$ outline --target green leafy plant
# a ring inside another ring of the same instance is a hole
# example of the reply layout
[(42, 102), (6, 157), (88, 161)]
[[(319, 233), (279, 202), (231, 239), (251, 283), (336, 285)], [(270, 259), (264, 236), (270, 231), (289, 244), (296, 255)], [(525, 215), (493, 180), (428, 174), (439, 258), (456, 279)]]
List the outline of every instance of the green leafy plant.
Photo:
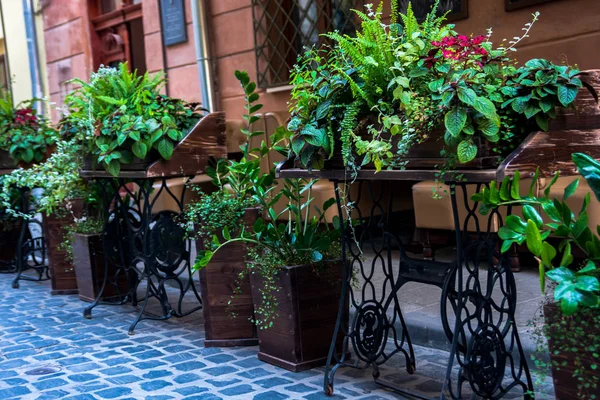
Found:
[[(287, 150), (284, 145), (290, 134), (284, 127), (278, 128), (270, 138), (271, 147), (263, 140), (258, 148), (250, 148), (250, 139), (265, 132), (251, 130), (251, 125), (260, 119), (255, 113), (262, 107), (258, 102), (259, 96), (255, 91), (256, 87), (245, 72), (236, 71), (236, 76), (245, 92), (247, 113), (243, 116), (249, 125), (242, 131), (249, 139), (242, 147), (242, 159), (238, 162), (230, 160), (217, 162), (208, 172), (219, 189), (217, 194), (207, 195), (197, 203), (192, 220), (204, 221), (207, 226), (201, 229), (203, 235), (211, 235), (212, 243), (199, 252), (193, 269), (197, 270), (206, 266), (215, 254), (231, 243), (242, 242), (249, 245), (249, 271), (260, 275), (263, 280), (262, 303), (255, 305), (255, 323), (261, 328), (271, 327), (276, 314), (277, 304), (275, 293), (279, 290), (275, 278), (285, 265), (312, 265), (317, 269), (326, 266), (325, 260), (340, 258), (339, 237), (339, 220), (335, 219), (333, 227), (325, 223), (325, 212), (336, 202), (332, 198), (320, 207), (313, 204), (311, 193), (315, 180), (284, 179), (281, 187), (274, 181), (274, 165), (267, 174), (260, 171), (260, 159), (271, 151), (278, 151), (287, 156)], [(251, 228), (239, 223), (243, 208), (249, 205), (260, 207), (263, 215), (257, 219)], [(211, 215), (210, 204), (222, 200), (223, 204), (213, 204), (217, 215)], [(279, 212), (278, 203), (283, 201), (285, 205)], [(229, 189), (233, 193), (225, 194)]]
[[(523, 218), (516, 215), (509, 215), (504, 226), (499, 231), (499, 236), (503, 241), (501, 251), (505, 252), (515, 243), (526, 244), (528, 249), (539, 261), (541, 289), (545, 290), (545, 278), (547, 277), (557, 284), (554, 293), (554, 300), (559, 302), (563, 313), (570, 316), (580, 308), (597, 308), (599, 304), (600, 284), (598, 280), (600, 257), (600, 226), (595, 232), (590, 229), (587, 208), (591, 200), (590, 193), (586, 194), (582, 207), (577, 216), (565, 202), (575, 193), (580, 179), (576, 179), (565, 188), (562, 199), (553, 199), (549, 197), (551, 188), (559, 177), (557, 173), (545, 189), (544, 197), (536, 197), (533, 192), (537, 179), (537, 173), (534, 178), (529, 192), (525, 197), (519, 193), (520, 175), (517, 171), (512, 179), (507, 176), (498, 188), (494, 182), (487, 188), (472, 196), (472, 200), (482, 202), (483, 214), (492, 208), (509, 205), (522, 207)], [(594, 191), (596, 199), (600, 201), (600, 193), (594, 185), (594, 179), (600, 178), (600, 163), (585, 154), (575, 153), (572, 158), (584, 178), (590, 178), (590, 186)], [(550, 235), (560, 238), (558, 246), (552, 245), (549, 239)], [(584, 257), (576, 260), (572, 251), (575, 246)], [(542, 215), (546, 216), (548, 222), (544, 222)]]
[(68, 95), (65, 101), (68, 111), (61, 122), (62, 132), (67, 135), (75, 135), (80, 140), (88, 144), (88, 150), (101, 165), (113, 176), (118, 176), (122, 164), (131, 164), (135, 158), (144, 159), (153, 152), (167, 160), (171, 158), (175, 146), (197, 122), (202, 116), (198, 104), (168, 97), (159, 92), (165, 81), (163, 74), (159, 73), (152, 77), (147, 73), (138, 76), (137, 71), (129, 72), (127, 64), (119, 64), (119, 69), (102, 67), (92, 75), (89, 84), (79, 79), (74, 80), (80, 87)]
[(28, 218), (31, 216), (13, 205), (11, 198), (11, 190), (20, 189), (24, 190), (38, 188), (43, 190), (42, 195), (35, 199), (37, 211), (49, 214), (67, 212), (64, 208), (65, 202), (70, 199), (85, 197), (88, 191), (85, 181), (80, 176), (81, 167), (83, 163), (81, 145), (74, 139), (67, 141), (59, 140), (56, 144), (56, 149), (48, 159), (27, 169), (17, 169), (4, 176), (1, 182), (2, 188), (0, 195), (0, 200), (8, 213), (17, 216)]
[(452, 24), (444, 25), (444, 17), (435, 16), (439, 1), (435, 2), (432, 11), (422, 23), (418, 22), (409, 4), (406, 15), (399, 14), (394, 0), (389, 24), (383, 23), (381, 2), (375, 10), (368, 4), (365, 12), (355, 11), (361, 22), (361, 27), (354, 38), (334, 32), (325, 35), (333, 43), (306, 50), (292, 72), (291, 119), (288, 126), (292, 134), (290, 149), (301, 164), (309, 168), (321, 168), (325, 160), (340, 154), (347, 169), (354, 171), (372, 162), (376, 170), (405, 167), (404, 157), (415, 144), (436, 139), (435, 131), (445, 131), (443, 156), (451, 163), (468, 163), (478, 155), (480, 142), (489, 142), (499, 157), (505, 155), (529, 133), (537, 128), (548, 129), (548, 119), (555, 117), (554, 106), (571, 106), (582, 83), (578, 77), (579, 71), (538, 59), (529, 61), (518, 69), (509, 55), (527, 35), (539, 16), (534, 14), (532, 22), (527, 24), (523, 36), (513, 39), (507, 47), (493, 47), (491, 29), (487, 35), (467, 36), (456, 33)]
[(14, 106), (12, 97), (9, 91), (3, 91), (0, 97), (0, 149), (8, 152), (14, 160), (27, 164), (43, 161), (47, 154), (48, 149), (55, 144), (58, 137), (56, 130), (51, 127), (49, 121), (44, 115), (40, 115), (34, 107), (36, 103), (42, 103), (41, 99), (32, 99), (24, 101)]
[(545, 189), (543, 197), (537, 197), (533, 191), (539, 174), (535, 175), (529, 192), (525, 195), (520, 194), (520, 173), (516, 173), (513, 179), (507, 177), (499, 186), (493, 181), (489, 187), (472, 196), (472, 200), (481, 202), (482, 214), (494, 208), (505, 206), (522, 206), (523, 217), (512, 215), (507, 216), (505, 223), (498, 233), (503, 242), (501, 250), (505, 252), (514, 244), (525, 244), (539, 263), (541, 289), (545, 293), (547, 277), (552, 283), (554, 300), (559, 308), (559, 314), (553, 318), (550, 324), (538, 324), (532, 328), (538, 344), (538, 354), (533, 355), (534, 362), (543, 371), (551, 367), (560, 370), (567, 363), (553, 358), (549, 364), (541, 354), (547, 354), (546, 338), (551, 339), (553, 354), (568, 358), (572, 364), (574, 384), (580, 399), (593, 399), (600, 383), (594, 372), (600, 362), (600, 343), (594, 333), (600, 329), (600, 320), (597, 315), (600, 302), (600, 226), (590, 230), (587, 209), (591, 201), (600, 201), (600, 163), (584, 153), (573, 153), (572, 158), (582, 176), (587, 182), (594, 195), (594, 200), (589, 192), (585, 195), (581, 209), (575, 214), (566, 202), (577, 190), (579, 179), (575, 179), (565, 187), (562, 199), (550, 198), (550, 191), (560, 175), (556, 174)]

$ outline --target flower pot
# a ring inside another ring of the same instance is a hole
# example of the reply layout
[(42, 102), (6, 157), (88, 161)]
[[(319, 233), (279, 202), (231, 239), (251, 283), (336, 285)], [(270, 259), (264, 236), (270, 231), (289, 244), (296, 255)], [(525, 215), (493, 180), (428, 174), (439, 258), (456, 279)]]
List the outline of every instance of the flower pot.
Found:
[[(589, 399), (594, 394), (596, 399), (600, 397), (600, 368), (592, 369), (592, 365), (597, 365), (598, 361), (591, 355), (595, 351), (589, 350), (594, 346), (598, 346), (598, 337), (600, 337), (600, 324), (589, 317), (564, 316), (557, 304), (545, 304), (544, 309), (544, 316), (546, 327), (548, 344), (552, 366), (552, 373), (556, 398), (562, 400), (572, 400)], [(576, 369), (585, 370), (588, 378), (593, 379), (599, 384), (597, 389), (582, 389), (583, 393), (578, 393), (577, 386), (579, 380), (572, 375)], [(575, 332), (583, 327), (585, 334), (569, 339), (565, 332)], [(563, 351), (568, 347), (571, 351)], [(589, 315), (598, 314), (593, 312)]]
[[(240, 281), (239, 275), (246, 271), (246, 263), (247, 249), (246, 244), (239, 242), (230, 244), (216, 253), (209, 264), (199, 271), (199, 276), (203, 309), (205, 333), (205, 347), (253, 346), (257, 345), (258, 341), (255, 326), (251, 321), (254, 315), (253, 305), (248, 274)], [(244, 214), (243, 223), (250, 228), (260, 213), (260, 208), (248, 208)], [(197, 249), (204, 248), (200, 238), (197, 242)], [(240, 293), (236, 293), (236, 288), (240, 288)]]
[(0, 150), (0, 170), (13, 169), (17, 168), (19, 166), (18, 165), (17, 161), (13, 159), (8, 151)]
[[(64, 216), (55, 214), (45, 215), (43, 221), (44, 234), (46, 241), (48, 263), (51, 277), (51, 295), (68, 294), (77, 294), (78, 292), (75, 272), (72, 263), (67, 260), (67, 255), (66, 250), (58, 248), (60, 243), (64, 241), (66, 226), (74, 223), (73, 215), (67, 212)], [(77, 217), (81, 217), (83, 209), (83, 202), (81, 198), (71, 200), (73, 214)]]
[[(275, 285), (281, 289), (274, 294), (279, 304), (276, 311), (277, 315), (272, 327), (258, 330), (259, 348), (258, 359), (291, 371), (297, 372), (324, 365), (328, 355), (338, 314), (342, 283), (343, 263), (339, 260), (328, 262), (324, 271), (315, 271), (313, 267), (308, 265), (283, 267), (275, 278)], [(261, 304), (263, 282), (258, 273), (250, 273), (252, 295), (255, 305)], [(340, 355), (343, 350), (343, 334), (337, 336), (336, 349)], [(342, 326), (347, 326), (347, 314)]]
[[(73, 249), (73, 265), (80, 299), (87, 302), (93, 302), (99, 294), (102, 287), (105, 274), (105, 259), (101, 234), (81, 234), (77, 233), (73, 235), (72, 245)], [(102, 296), (103, 300), (119, 299), (127, 294), (128, 290), (128, 282), (126, 274), (122, 271), (116, 276), (117, 270), (115, 266), (109, 263), (108, 266), (108, 279)], [(115, 278), (117, 283), (114, 282)]]

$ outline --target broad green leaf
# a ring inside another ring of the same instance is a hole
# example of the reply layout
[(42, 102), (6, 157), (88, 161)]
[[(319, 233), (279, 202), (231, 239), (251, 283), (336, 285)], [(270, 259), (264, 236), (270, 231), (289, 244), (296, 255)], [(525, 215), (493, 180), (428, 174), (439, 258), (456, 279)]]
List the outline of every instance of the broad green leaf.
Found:
[(492, 101), (486, 98), (482, 97), (478, 97), (475, 101), (473, 105), (475, 109), (486, 117), (490, 119), (496, 119), (496, 109)]
[(484, 136), (489, 137), (496, 137), (499, 132), (499, 125), (493, 120), (486, 118), (478, 118), (476, 121), (478, 128)]
[(536, 122), (540, 128), (541, 129), (544, 131), (548, 131), (549, 125), (549, 121), (547, 117), (543, 114), (539, 113), (535, 115)]
[(581, 175), (586, 181), (594, 193), (598, 201), (600, 201), (600, 162), (587, 155), (583, 153), (573, 153), (572, 156), (573, 161), (576, 165)]
[(556, 257), (557, 253), (556, 249), (553, 246), (546, 242), (543, 242), (542, 247), (541, 257), (543, 264), (547, 267), (551, 267), (552, 265), (552, 260)]
[(511, 190), (511, 197), (515, 200), (519, 200), (521, 199), (520, 192), (520, 173), (519, 171), (515, 171), (515, 172), (512, 183)]
[(146, 157), (147, 151), (147, 146), (142, 142), (135, 142), (132, 146), (132, 151), (135, 156), (140, 159), (144, 159)]
[(589, 292), (600, 291), (600, 283), (598, 282), (598, 278), (592, 276), (588, 276), (584, 275), (585, 276), (577, 276), (575, 284), (576, 288), (582, 291)]
[(478, 98), (476, 93), (472, 89), (464, 87), (459, 87), (457, 92), (459, 98), (462, 102), (471, 106), (474, 106), (477, 99)]
[(432, 81), (428, 84), (429, 90), (431, 90), (433, 92), (438, 92), (440, 88), (444, 85), (444, 78), (440, 78), (440, 79), (433, 81)]
[[(573, 286), (572, 290), (565, 291), (565, 292), (560, 299), (561, 309), (563, 313), (567, 316), (574, 314), (577, 310), (579, 303), (583, 298), (583, 294), (579, 293)], [(555, 299), (556, 297), (556, 290), (555, 292)]]
[(528, 219), (527, 223), (526, 234), (526, 243), (528, 248), (531, 253), (537, 257), (540, 257), (542, 252), (542, 241), (540, 232), (536, 225), (534, 221)]
[(543, 222), (542, 218), (538, 212), (535, 208), (528, 204), (527, 204), (523, 206), (523, 210), (522, 210), (524, 218), (527, 220), (532, 220), (536, 224), (537, 228), (542, 228), (543, 224)]
[(563, 253), (560, 264), (561, 267), (568, 267), (573, 261), (573, 257), (571, 253), (571, 244), (567, 241), (563, 249)]
[(174, 150), (173, 144), (171, 140), (167, 138), (163, 138), (159, 141), (158, 146), (158, 150), (160, 154), (165, 160), (169, 160), (171, 157), (173, 153), (173, 148)]
[(574, 101), (576, 97), (578, 92), (578, 88), (574, 86), (568, 85), (561, 85), (558, 89), (558, 98), (560, 102), (563, 106), (567, 107)]
[(552, 280), (557, 283), (566, 282), (572, 282), (575, 278), (575, 274), (569, 269), (562, 266), (548, 271), (546, 275)]
[(476, 157), (478, 150), (476, 145), (472, 141), (468, 140), (465, 140), (458, 144), (457, 151), (458, 158), (460, 163), (466, 163), (472, 161)]
[(574, 194), (578, 186), (579, 180), (580, 179), (576, 179), (573, 181), (565, 188), (563, 196), (563, 201), (565, 201)]
[(527, 225), (528, 224), (519, 217), (515, 215), (510, 215), (506, 217), (506, 226), (513, 231), (523, 234), (526, 232)]
[(120, 162), (116, 159), (112, 159), (106, 166), (107, 170), (112, 176), (117, 177), (119, 177), (118, 176), (120, 172)]
[(466, 123), (467, 119), (467, 114), (464, 108), (458, 107), (454, 107), (447, 112), (445, 116), (445, 126), (447, 130), (452, 136), (456, 137), (460, 134), (464, 127)]

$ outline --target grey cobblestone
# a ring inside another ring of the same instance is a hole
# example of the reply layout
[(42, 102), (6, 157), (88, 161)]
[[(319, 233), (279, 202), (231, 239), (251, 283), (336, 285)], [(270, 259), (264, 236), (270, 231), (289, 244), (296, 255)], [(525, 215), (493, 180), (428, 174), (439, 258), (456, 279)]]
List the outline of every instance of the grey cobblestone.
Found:
[[(48, 283), (25, 282), (16, 290), (10, 287), (11, 275), (0, 275), (0, 399), (62, 399), (67, 400), (124, 399), (147, 400), (170, 399), (243, 399), (266, 400), (295, 399), (404, 399), (399, 395), (373, 383), (371, 371), (340, 369), (336, 377), (334, 397), (326, 397), (322, 392), (323, 368), (299, 373), (292, 373), (257, 360), (257, 347), (233, 348), (203, 348), (202, 311), (185, 318), (166, 321), (144, 321), (138, 325), (135, 336), (127, 336), (127, 328), (137, 312), (131, 305), (96, 307), (91, 320), (84, 319), (81, 312), (86, 305), (75, 296), (51, 296)], [(416, 347), (417, 358), (424, 356), (418, 367), (428, 372), (429, 376), (409, 376), (404, 369), (402, 357), (398, 356), (398, 363), (382, 367), (382, 376), (391, 381), (423, 389), (430, 395), (439, 394), (429, 390), (437, 390), (444, 369), (438, 361), (449, 357), (446, 352)], [(437, 364), (426, 360), (438, 360)]]

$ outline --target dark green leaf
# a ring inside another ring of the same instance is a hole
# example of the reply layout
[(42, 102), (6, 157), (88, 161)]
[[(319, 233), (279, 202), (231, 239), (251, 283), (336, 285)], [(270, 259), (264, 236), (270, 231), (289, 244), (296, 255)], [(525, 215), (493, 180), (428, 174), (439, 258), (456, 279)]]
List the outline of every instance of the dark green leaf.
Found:
[(171, 140), (167, 138), (162, 138), (158, 143), (158, 150), (160, 154), (165, 160), (169, 160), (171, 157), (173, 153), (173, 148), (174, 150), (173, 144)]
[(458, 158), (460, 163), (466, 163), (473, 160), (476, 156), (478, 151), (477, 147), (471, 140), (465, 140), (458, 144), (457, 151)]
[(490, 100), (483, 97), (478, 97), (475, 101), (473, 105), (475, 109), (489, 119), (496, 119), (496, 109), (494, 105)]
[(579, 180), (580, 179), (576, 179), (573, 181), (565, 188), (563, 196), (563, 201), (567, 200), (570, 197), (574, 194), (578, 186)]
[(529, 250), (534, 256), (540, 257), (542, 252), (542, 241), (539, 229), (537, 227), (534, 221), (528, 219), (527, 223), (526, 234), (526, 243)]
[(561, 85), (558, 89), (558, 98), (560, 102), (563, 106), (567, 107), (574, 101), (576, 97), (579, 89), (575, 86), (567, 85)]
[(459, 107), (455, 107), (446, 113), (445, 118), (445, 126), (447, 130), (452, 136), (456, 137), (460, 134), (464, 127), (466, 123), (467, 119), (467, 113), (463, 108)]
[(471, 106), (474, 106), (477, 99), (477, 94), (472, 89), (464, 87), (459, 87), (457, 92), (459, 98), (462, 102)]

